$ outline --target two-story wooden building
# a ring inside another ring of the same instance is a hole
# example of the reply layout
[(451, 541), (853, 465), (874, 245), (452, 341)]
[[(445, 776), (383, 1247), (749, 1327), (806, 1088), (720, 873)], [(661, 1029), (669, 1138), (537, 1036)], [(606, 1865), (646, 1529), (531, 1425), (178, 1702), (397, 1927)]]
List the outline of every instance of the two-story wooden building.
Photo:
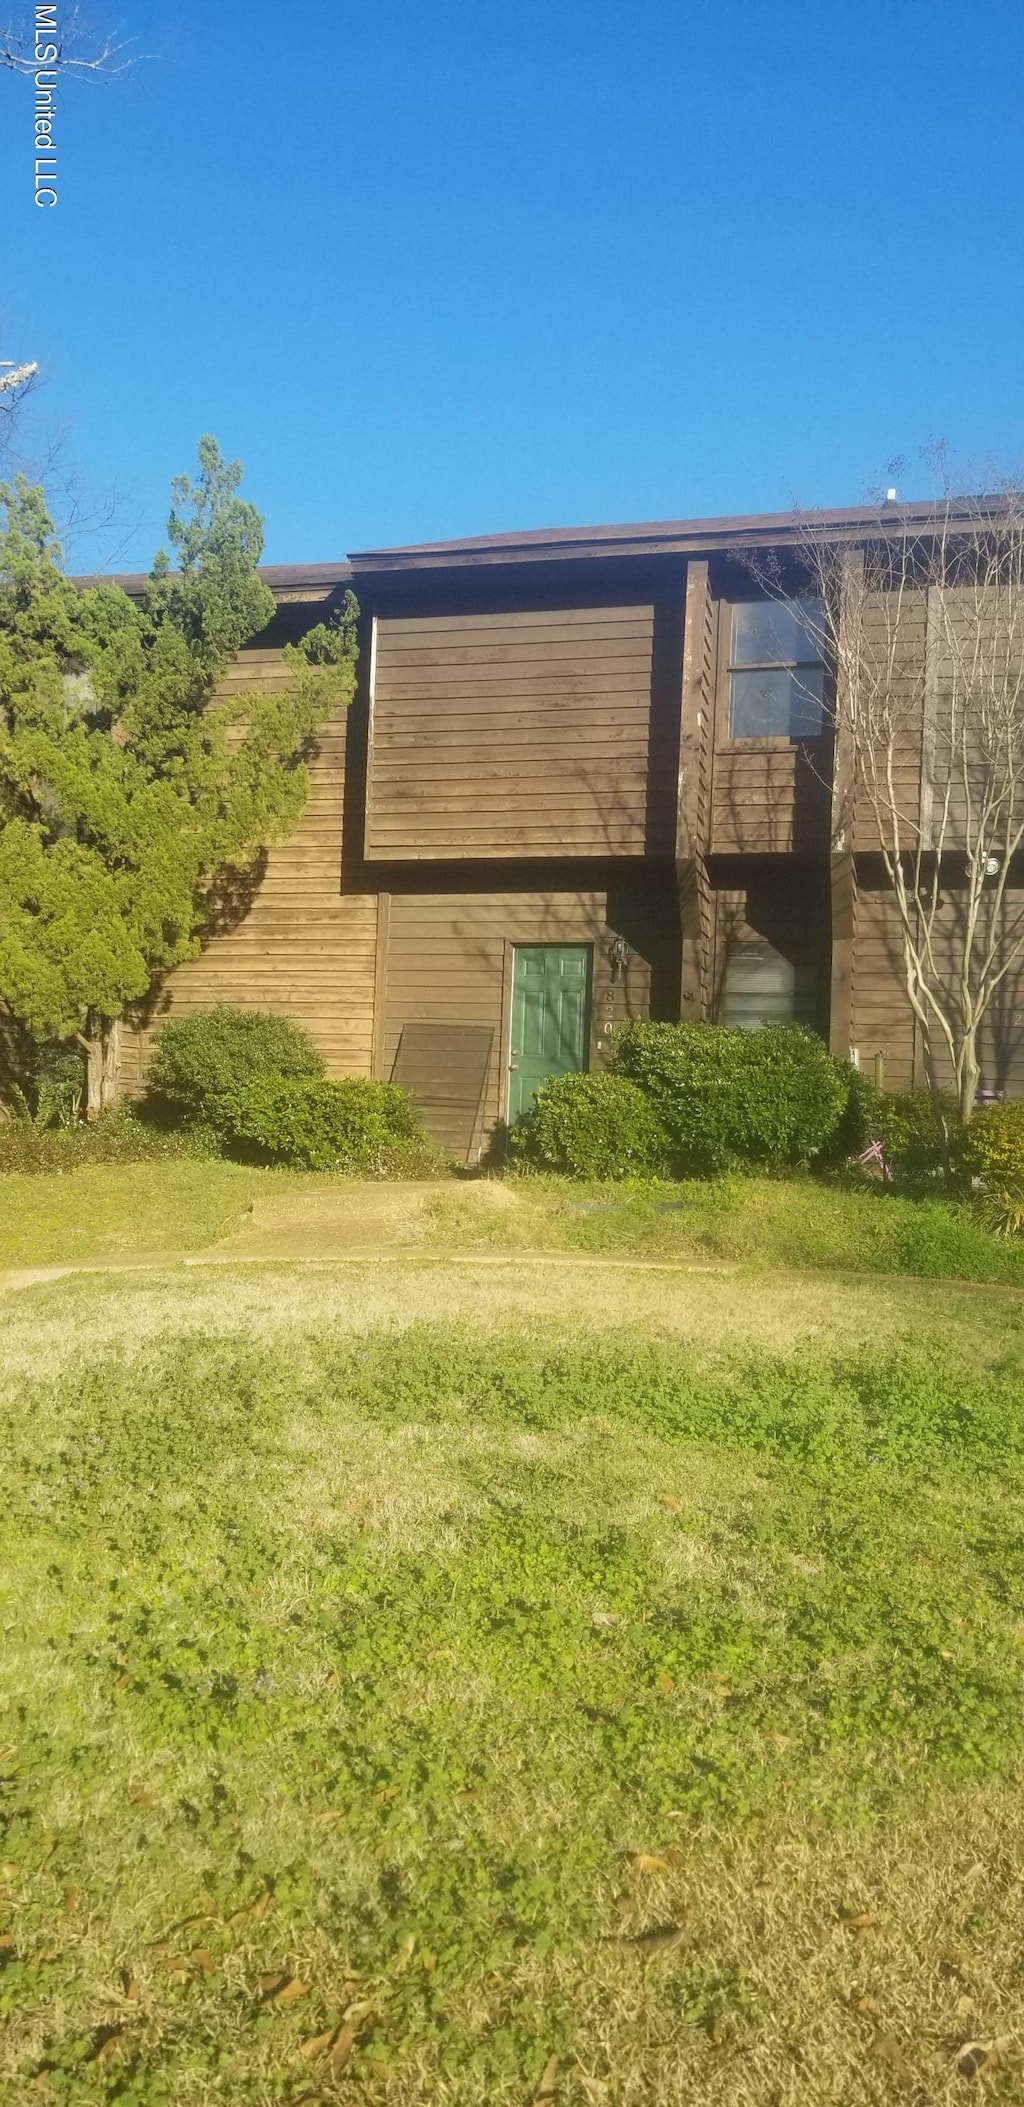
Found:
[[(159, 989), (148, 1020), (125, 1039), (124, 1086), (139, 1088), (149, 1034), (163, 1016), (220, 1001), (277, 1009), (310, 1028), (333, 1075), (393, 1076), (416, 1091), (432, 1129), (470, 1162), (524, 1107), (542, 1075), (603, 1064), (616, 1023), (626, 1017), (710, 1019), (739, 1024), (790, 1018), (821, 1031), (836, 1052), (883, 1063), (889, 1088), (923, 1083), (920, 1043), (904, 985), (898, 928), (875, 838), (838, 825), (828, 681), (811, 622), (801, 622), (799, 579), (789, 608), (758, 591), (749, 551), (795, 552), (792, 516), (763, 517), (515, 534), (353, 555), (349, 564), (264, 569), (279, 606), (274, 625), (239, 657), (228, 686), (284, 683), (283, 642), (320, 620), (351, 585), (362, 609), (358, 698), (319, 741), (309, 802), (292, 840), (271, 851), (249, 911)], [(987, 1047), (990, 1087), (1024, 1089), (1020, 1017), (1003, 1006)], [(874, 510), (815, 516), (854, 544), (878, 519)], [(907, 618), (908, 649), (926, 651), (924, 595), (917, 627)]]

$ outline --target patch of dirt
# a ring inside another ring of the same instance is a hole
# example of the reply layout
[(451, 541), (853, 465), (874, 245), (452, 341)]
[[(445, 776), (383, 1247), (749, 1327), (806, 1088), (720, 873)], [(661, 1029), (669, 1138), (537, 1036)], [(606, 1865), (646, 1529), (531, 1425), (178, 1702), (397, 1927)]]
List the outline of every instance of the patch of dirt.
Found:
[(416, 1239), (425, 1202), (438, 1189), (433, 1183), (399, 1184), (352, 1182), (283, 1190), (280, 1195), (261, 1196), (242, 1225), (207, 1249), (218, 1257), (304, 1259), (350, 1255), (354, 1251), (371, 1247), (403, 1245)]
[(293, 1187), (257, 1199), (245, 1223), (206, 1249), (218, 1258), (329, 1259), (416, 1245), (430, 1236), (434, 1225), (434, 1211), (442, 1201), (446, 1212), (474, 1217), (482, 1211), (510, 1212), (522, 1206), (520, 1199), (497, 1181), (430, 1181), (394, 1183), (363, 1181)]

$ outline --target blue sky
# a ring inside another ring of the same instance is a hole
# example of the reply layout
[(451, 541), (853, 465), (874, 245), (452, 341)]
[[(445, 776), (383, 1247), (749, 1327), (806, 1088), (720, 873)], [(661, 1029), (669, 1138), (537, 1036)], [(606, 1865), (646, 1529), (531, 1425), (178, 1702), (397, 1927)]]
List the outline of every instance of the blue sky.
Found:
[(268, 561), (329, 560), (361, 547), (546, 525), (691, 516), (856, 500), (902, 455), (901, 495), (928, 487), (917, 450), (943, 436), (963, 459), (1014, 466), (1024, 454), (1021, 90), (1024, 83), (1024, 9), (1018, 0), (417, 0), (159, 0), (91, 0), (92, 18), (119, 23), (146, 56), (124, 82), (66, 90), (59, 127), (60, 206), (44, 212), (31, 203), (30, 89), (0, 75), (1, 356), (40, 358), (47, 381), (32, 410), (35, 443), (63, 431), (63, 456), (91, 498), (119, 486), (119, 531), (76, 546), (76, 562), (147, 563), (162, 535), (170, 476), (191, 465), (198, 433), (209, 430), (246, 465), (246, 489), (266, 515)]

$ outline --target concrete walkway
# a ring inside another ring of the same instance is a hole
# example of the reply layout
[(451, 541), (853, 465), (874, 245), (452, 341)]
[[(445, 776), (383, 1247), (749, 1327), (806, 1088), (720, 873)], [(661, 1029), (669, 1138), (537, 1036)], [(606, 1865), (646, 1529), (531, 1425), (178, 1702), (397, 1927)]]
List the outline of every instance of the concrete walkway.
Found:
[(405, 1251), (395, 1248), (324, 1250), (299, 1254), (289, 1249), (238, 1252), (216, 1245), (201, 1252), (74, 1261), (0, 1270), (0, 1293), (80, 1275), (126, 1275), (174, 1272), (184, 1268), (236, 1268), (295, 1265), (306, 1268), (383, 1267), (399, 1266), (420, 1271), (432, 1268), (541, 1269), (557, 1268), (590, 1272), (611, 1271), (728, 1277), (740, 1271), (739, 1261), (680, 1260), (578, 1253), (559, 1249), (495, 1252), (417, 1248)]

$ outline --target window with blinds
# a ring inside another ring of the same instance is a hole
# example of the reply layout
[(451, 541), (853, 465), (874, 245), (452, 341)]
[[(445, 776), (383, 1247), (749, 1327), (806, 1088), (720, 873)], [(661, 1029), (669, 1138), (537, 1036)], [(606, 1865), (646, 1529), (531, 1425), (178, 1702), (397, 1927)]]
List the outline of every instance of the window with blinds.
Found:
[(798, 1024), (814, 1030), (818, 1024), (818, 984), (815, 966), (786, 958), (764, 939), (736, 939), (730, 943), (726, 957), (718, 1019), (721, 1024), (752, 1030), (764, 1024)]

